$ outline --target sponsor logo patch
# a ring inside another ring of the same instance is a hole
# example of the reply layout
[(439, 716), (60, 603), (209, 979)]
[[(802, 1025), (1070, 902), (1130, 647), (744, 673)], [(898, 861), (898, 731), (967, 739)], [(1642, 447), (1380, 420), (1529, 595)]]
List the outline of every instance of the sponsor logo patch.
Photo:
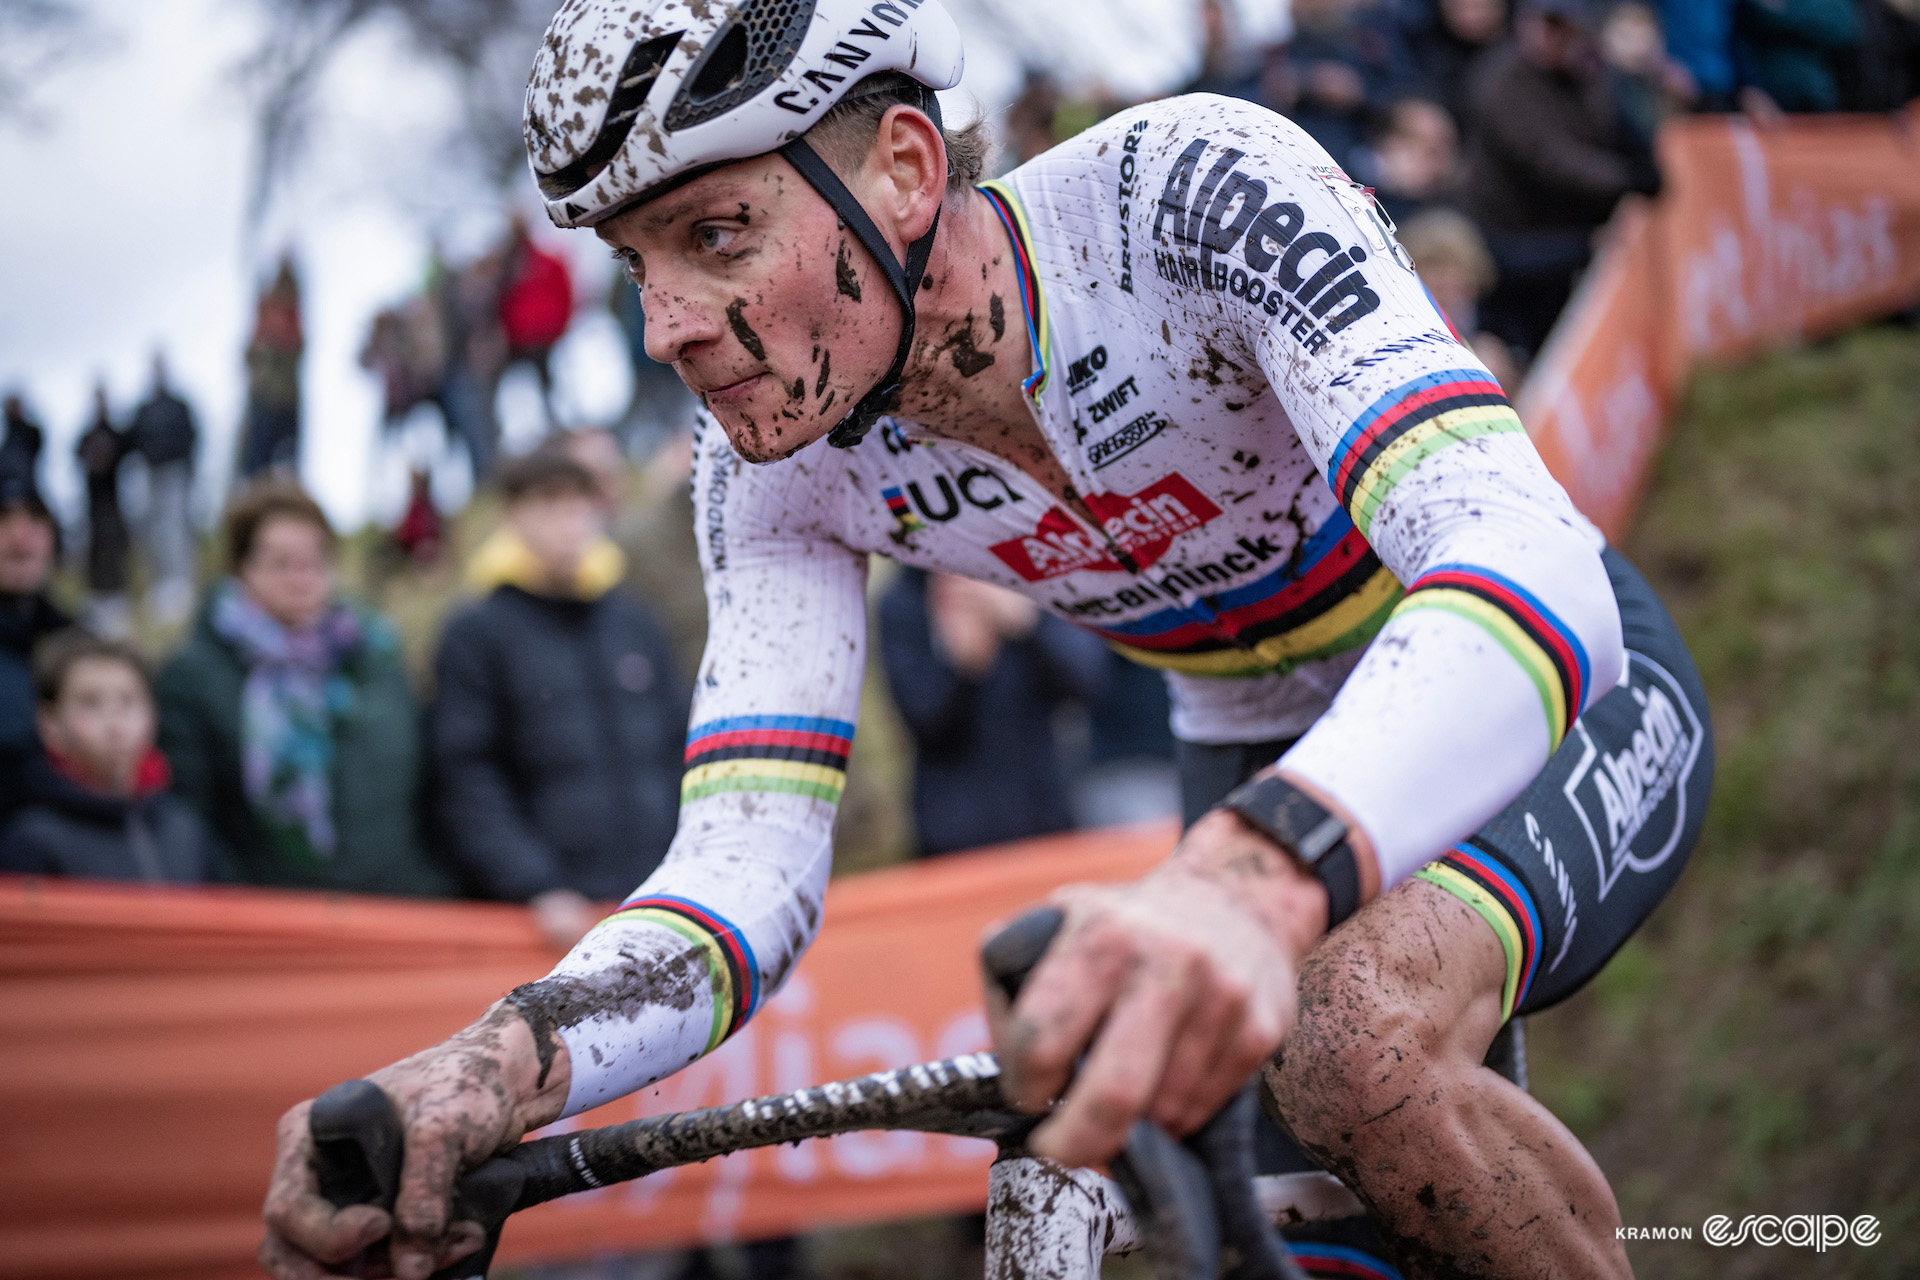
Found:
[(989, 549), (1026, 581), (1041, 581), (1087, 570), (1120, 572), (1128, 569), (1114, 555), (1115, 546), (1131, 560), (1135, 569), (1143, 569), (1161, 558), (1179, 535), (1200, 527), (1222, 514), (1220, 509), (1180, 474), (1173, 473), (1134, 494), (1087, 494), (1083, 501), (1101, 523), (1106, 539), (1098, 537), (1056, 505), (1041, 518), (1032, 534), (994, 544)]
[(1092, 470), (1099, 470), (1138, 448), (1156, 436), (1170, 424), (1168, 419), (1153, 411), (1149, 410), (1126, 423), (1112, 435), (1095, 443), (1087, 449), (1087, 459)]
[(1686, 787), (1705, 740), (1702, 725), (1672, 674), (1640, 654), (1629, 652), (1626, 682), (1637, 710), (1637, 723), (1604, 735), (1611, 740), (1626, 742), (1619, 751), (1601, 751), (1587, 725), (1594, 709), (1573, 725), (1583, 752), (1561, 788), (1588, 837), (1599, 872), (1599, 898), (1603, 900), (1623, 871), (1650, 872), (1661, 866), (1677, 848), (1688, 821)]

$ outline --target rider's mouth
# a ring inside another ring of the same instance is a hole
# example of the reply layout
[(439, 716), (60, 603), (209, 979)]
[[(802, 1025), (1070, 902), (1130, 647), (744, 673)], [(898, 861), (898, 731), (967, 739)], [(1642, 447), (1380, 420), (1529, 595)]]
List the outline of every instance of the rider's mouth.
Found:
[(762, 372), (719, 387), (709, 389), (701, 394), (710, 408), (720, 408), (743, 403), (750, 398), (760, 382), (766, 375)]

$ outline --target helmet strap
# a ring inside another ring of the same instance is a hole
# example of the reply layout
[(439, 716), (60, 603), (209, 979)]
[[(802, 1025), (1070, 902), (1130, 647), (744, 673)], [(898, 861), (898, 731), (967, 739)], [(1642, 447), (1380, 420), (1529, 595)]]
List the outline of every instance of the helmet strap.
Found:
[[(795, 138), (779, 149), (779, 153), (807, 180), (852, 230), (888, 278), (902, 309), (902, 329), (892, 366), (829, 433), (828, 440), (833, 447), (850, 448), (862, 440), (878, 417), (890, 410), (911, 352), (915, 330), (915, 297), (929, 260), (939, 221), (939, 208), (927, 231), (909, 244), (904, 268), (871, 218), (846, 186), (803, 138)], [(938, 107), (931, 93), (925, 94), (936, 129), (941, 125)]]

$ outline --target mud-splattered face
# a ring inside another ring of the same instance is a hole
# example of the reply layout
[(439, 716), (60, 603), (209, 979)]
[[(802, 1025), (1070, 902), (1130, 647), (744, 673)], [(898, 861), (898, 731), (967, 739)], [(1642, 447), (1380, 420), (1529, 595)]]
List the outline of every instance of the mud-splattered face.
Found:
[(740, 456), (757, 463), (782, 458), (825, 435), (887, 370), (898, 338), (900, 319), (891, 289), (871, 257), (825, 202), (784, 159), (769, 155), (728, 166), (610, 220), (597, 228), (642, 291), (648, 355), (674, 368), (718, 419)]

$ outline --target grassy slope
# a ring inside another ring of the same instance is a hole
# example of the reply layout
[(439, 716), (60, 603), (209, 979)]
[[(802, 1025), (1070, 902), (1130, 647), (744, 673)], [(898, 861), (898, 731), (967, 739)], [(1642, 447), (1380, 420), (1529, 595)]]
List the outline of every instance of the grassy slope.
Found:
[[(1631, 1245), (1641, 1277), (1913, 1276), (1920, 1261), (1920, 732), (1920, 333), (1887, 327), (1695, 382), (1628, 549), (1664, 595), (1686, 633), (1712, 699), (1719, 757), (1717, 786), (1704, 838), (1674, 895), (1586, 992), (1531, 1024), (1537, 1092), (1586, 1140), (1617, 1188), (1628, 1225), (1693, 1225), (1696, 1242)], [(1705, 1246), (1697, 1231), (1708, 1214), (1875, 1213), (1883, 1225), (1880, 1245), (1827, 1252)]]

